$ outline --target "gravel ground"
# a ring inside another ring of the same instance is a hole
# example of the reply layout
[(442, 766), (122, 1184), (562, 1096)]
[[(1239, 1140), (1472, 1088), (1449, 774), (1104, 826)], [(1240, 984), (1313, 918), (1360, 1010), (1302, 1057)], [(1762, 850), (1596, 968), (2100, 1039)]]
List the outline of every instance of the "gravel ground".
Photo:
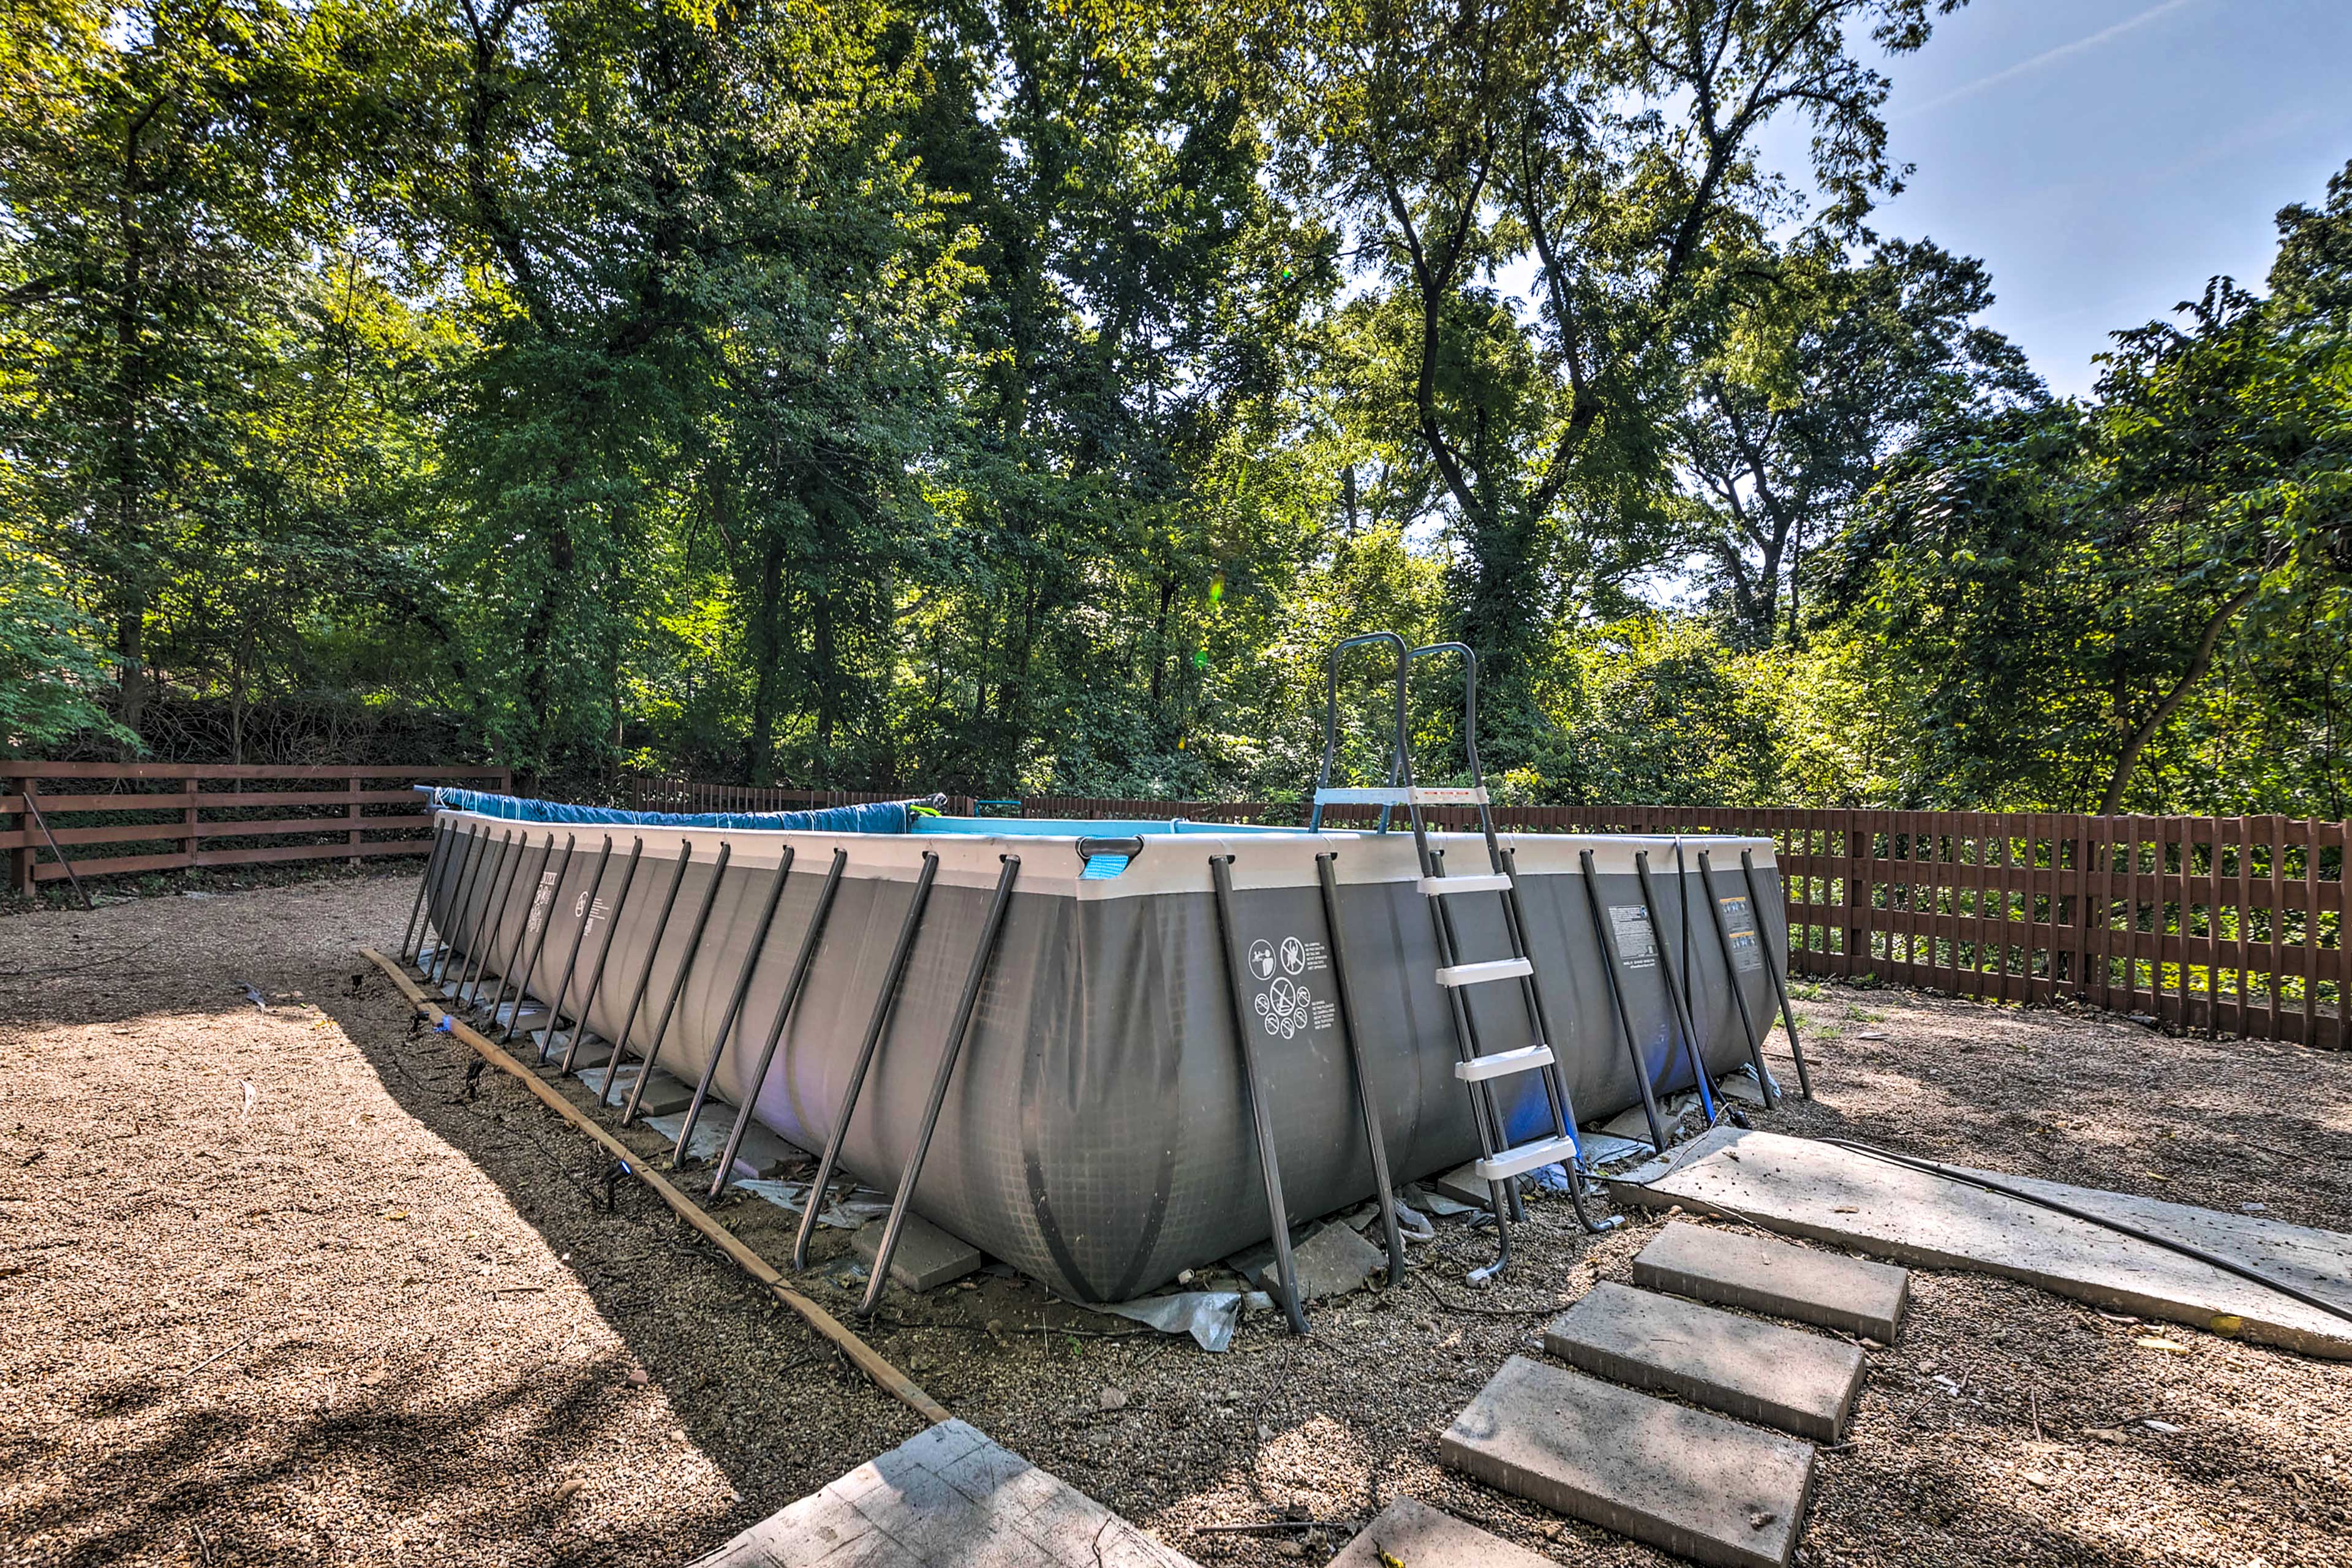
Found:
[[(595, 1149), (495, 1069), (468, 1083), (464, 1048), (414, 1028), (408, 1005), (354, 949), (396, 943), (414, 881), (388, 877), (0, 919), (0, 1056), (15, 1077), (0, 1134), (0, 1563), (677, 1563), (911, 1434), (918, 1426), (631, 1182), (606, 1192)], [(1201, 1528), (1282, 1518), (1354, 1521), (1406, 1491), (1567, 1563), (1664, 1564), (1663, 1555), (1491, 1492), (1436, 1465), (1434, 1436), (1503, 1359), (1597, 1279), (1622, 1279), (1654, 1223), (1590, 1242), (1556, 1202), (1534, 1208), (1511, 1277), (1475, 1295), (1460, 1280), (1489, 1242), (1448, 1225), (1402, 1289), (1325, 1305), (1304, 1342), (1257, 1316), (1223, 1358), (1056, 1303), (1016, 1279), (889, 1301), (868, 1337), (958, 1414), (1205, 1563), (1322, 1562), (1348, 1528), (1250, 1536)], [(1851, 1441), (1823, 1454), (1800, 1559), (1808, 1563), (2338, 1564), (2352, 1521), (2352, 1370), (2168, 1326), (2176, 1352), (2138, 1345), (2149, 1330), (2001, 1280), (1922, 1272), (1903, 1344), (1874, 1352)], [(1820, 1100), (1757, 1120), (1782, 1131), (1840, 1134), (1937, 1157), (2352, 1229), (2352, 1062), (2284, 1047), (2171, 1039), (2103, 1017), (1825, 986), (1801, 996)], [(721, 1215), (771, 1259), (789, 1252), (787, 1215), (739, 1197)], [(824, 1267), (808, 1287), (844, 1311), (851, 1298)]]

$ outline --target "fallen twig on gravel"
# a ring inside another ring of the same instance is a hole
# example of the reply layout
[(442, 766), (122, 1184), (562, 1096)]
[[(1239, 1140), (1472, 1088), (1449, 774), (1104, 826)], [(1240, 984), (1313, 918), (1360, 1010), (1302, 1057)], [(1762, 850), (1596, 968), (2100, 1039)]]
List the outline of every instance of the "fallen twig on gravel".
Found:
[(253, 1332), (249, 1331), (242, 1338), (187, 1370), (182, 1377), (189, 1377), (205, 1369), (250, 1342), (254, 1336)]

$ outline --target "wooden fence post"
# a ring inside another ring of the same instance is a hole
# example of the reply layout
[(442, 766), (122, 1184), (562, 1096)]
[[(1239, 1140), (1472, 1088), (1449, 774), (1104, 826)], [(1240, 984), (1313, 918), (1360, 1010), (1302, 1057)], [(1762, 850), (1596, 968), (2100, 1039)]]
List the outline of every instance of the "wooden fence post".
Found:
[(199, 820), (199, 808), (195, 801), (202, 783), (198, 778), (189, 777), (179, 781), (181, 790), (185, 797), (182, 812), (183, 835), (179, 846), (183, 864), (189, 868), (194, 868), (199, 841), (197, 830)]
[[(10, 848), (9, 857), (9, 887), (18, 895), (31, 895), (34, 884), (33, 868), (37, 853), (28, 844)], [(31, 777), (0, 778), (0, 789), (12, 798), (27, 793), (35, 786)], [(16, 801), (17, 808), (11, 813), (15, 831), (20, 836), (29, 832), (31, 825), (30, 814), (23, 809), (21, 801)]]
[[(360, 800), (362, 775), (356, 770), (346, 778), (346, 793), (349, 797), (346, 815), (353, 826), (348, 830), (347, 842), (355, 848), (362, 842), (362, 832), (360, 825), (362, 813)], [(355, 852), (349, 859), (349, 865), (355, 869), (361, 865), (361, 858)]]

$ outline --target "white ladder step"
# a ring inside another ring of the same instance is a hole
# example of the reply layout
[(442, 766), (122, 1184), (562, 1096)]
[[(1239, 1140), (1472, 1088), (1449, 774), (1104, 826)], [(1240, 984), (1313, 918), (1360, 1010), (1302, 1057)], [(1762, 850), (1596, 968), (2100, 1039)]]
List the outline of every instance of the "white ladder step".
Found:
[(1431, 896), (1507, 890), (1512, 885), (1508, 876), (1498, 873), (1448, 877), (1423, 877), (1418, 881), (1418, 891), (1426, 896)]
[(1528, 1047), (1483, 1056), (1467, 1062), (1457, 1061), (1454, 1067), (1454, 1077), (1465, 1082), (1480, 1081), (1537, 1068), (1551, 1064), (1556, 1059), (1549, 1045), (1539, 1043)]
[(1485, 787), (1412, 786), (1339, 787), (1318, 788), (1314, 803), (1320, 805), (1464, 805), (1486, 804), (1489, 796)]
[(1503, 959), (1458, 964), (1436, 969), (1435, 981), (1442, 986), (1459, 986), (1532, 975), (1532, 963), (1527, 957)]
[(1473, 1172), (1479, 1180), (1490, 1182), (1503, 1181), (1528, 1171), (1549, 1164), (1572, 1161), (1576, 1155), (1576, 1144), (1571, 1137), (1560, 1136), (1549, 1138), (1499, 1152), (1490, 1159), (1481, 1159), (1474, 1163)]

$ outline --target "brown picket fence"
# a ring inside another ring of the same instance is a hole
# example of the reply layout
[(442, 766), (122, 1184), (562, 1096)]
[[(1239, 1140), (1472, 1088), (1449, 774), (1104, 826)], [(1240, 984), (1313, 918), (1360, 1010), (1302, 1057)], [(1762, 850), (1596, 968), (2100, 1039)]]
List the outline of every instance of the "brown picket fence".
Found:
[(19, 894), (53, 880), (309, 860), (418, 854), (429, 850), (431, 819), (412, 785), (446, 782), (499, 790), (510, 788), (510, 772), (499, 768), (0, 761), (0, 847), (9, 854), (9, 886)]
[[(2208, 817), (1777, 808), (1745, 809), (1611, 805), (1496, 807), (1497, 826), (1517, 831), (1735, 834), (1773, 839), (1784, 879), (1794, 973), (1877, 980), (1997, 1000), (2046, 1003), (2061, 999), (2158, 1021), (2170, 1028), (2346, 1048), (2345, 997), (2352, 993), (2352, 956), (2345, 942), (2347, 824), (2273, 816)], [(945, 809), (1053, 818), (1160, 818), (1295, 826), (1306, 820), (1300, 803), (1037, 796), (1002, 803), (950, 798)], [(711, 785), (675, 779), (644, 781), (650, 809), (794, 810), (895, 797), (889, 794)], [(1332, 809), (1325, 818), (1338, 826), (1368, 824), (1370, 808)], [(1449, 807), (1430, 814), (1449, 828), (1470, 825), (1471, 812)]]

